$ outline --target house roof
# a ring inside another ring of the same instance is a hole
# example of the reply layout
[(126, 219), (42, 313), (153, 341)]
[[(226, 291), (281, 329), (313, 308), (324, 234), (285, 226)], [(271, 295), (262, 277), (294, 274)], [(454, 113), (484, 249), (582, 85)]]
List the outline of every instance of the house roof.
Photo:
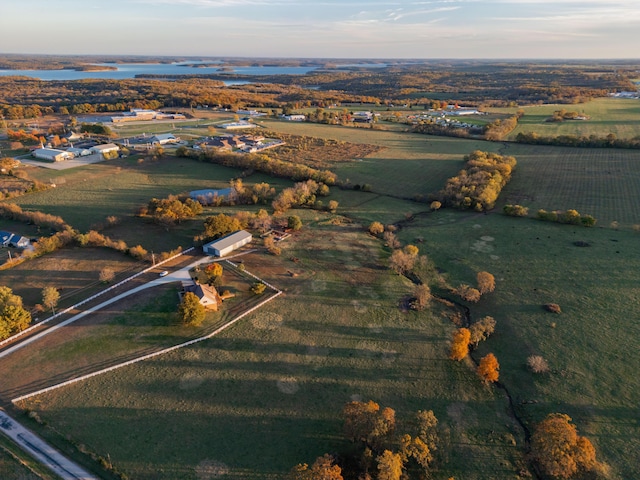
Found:
[(193, 284), (185, 287), (185, 292), (190, 292), (195, 294), (201, 301), (201, 303), (212, 303), (219, 304), (220, 302), (219, 295), (215, 288), (211, 286), (199, 284)]
[(91, 147), (91, 150), (96, 151), (106, 151), (114, 149), (118, 149), (120, 148), (116, 145), (112, 143), (98, 145)]
[(168, 133), (164, 133), (166, 134), (157, 134), (152, 137), (152, 139), (157, 139), (158, 141), (165, 140), (177, 140), (177, 139), (174, 134)]

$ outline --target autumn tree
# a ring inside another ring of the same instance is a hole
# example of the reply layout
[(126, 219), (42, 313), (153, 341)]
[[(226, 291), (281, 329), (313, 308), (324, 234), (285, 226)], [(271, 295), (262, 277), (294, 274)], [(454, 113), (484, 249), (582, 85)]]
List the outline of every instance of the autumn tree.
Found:
[(345, 436), (355, 442), (361, 442), (373, 450), (378, 451), (389, 441), (389, 437), (395, 430), (396, 423), (395, 418), (395, 411), (388, 407), (381, 409), (378, 403), (372, 401), (364, 402), (353, 401), (346, 404), (343, 409)]
[(101, 282), (108, 283), (114, 280), (115, 276), (115, 274), (114, 270), (108, 267), (104, 267), (99, 273), (99, 279)]
[(384, 231), (384, 226), (382, 223), (374, 221), (369, 225), (368, 230), (371, 235), (377, 236), (381, 235)]
[(378, 466), (378, 473), (377, 480), (400, 480), (401, 478), (404, 464), (402, 460), (402, 456), (389, 450), (385, 450), (381, 455), (376, 458)]
[(432, 299), (431, 289), (428, 285), (424, 284), (416, 285), (413, 292), (413, 299), (411, 303), (411, 308), (419, 311), (424, 309), (428, 306)]
[(535, 429), (531, 439), (531, 454), (535, 462), (545, 474), (556, 478), (567, 479), (580, 472), (594, 471), (598, 466), (595, 449), (589, 440), (578, 435), (576, 427), (571, 423), (571, 419), (567, 414), (553, 413), (547, 416)]
[(549, 371), (549, 367), (547, 362), (542, 356), (536, 355), (532, 355), (527, 358), (527, 365), (532, 372), (538, 374), (545, 373)]
[(178, 309), (178, 315), (181, 323), (188, 326), (197, 326), (201, 325), (205, 318), (205, 308), (200, 302), (199, 298), (193, 292), (185, 292)]
[(288, 477), (289, 480), (343, 480), (342, 471), (340, 467), (336, 465), (333, 457), (326, 453), (325, 455), (318, 457), (310, 467), (306, 464), (300, 464), (293, 468)]
[(302, 227), (302, 221), (299, 216), (295, 215), (290, 215), (287, 220), (287, 227), (295, 231), (300, 230)]
[(441, 202), (436, 200), (437, 201), (432, 201), (430, 205), (430, 209), (433, 211), (435, 211), (439, 210), (442, 206)]
[(471, 336), (470, 330), (466, 328), (458, 328), (453, 334), (453, 336), (450, 354), (450, 358), (453, 360), (459, 361), (463, 359), (468, 355), (469, 349), (469, 343)]
[(278, 256), (282, 253), (282, 249), (278, 246), (276, 245), (275, 240), (275, 239), (270, 235), (264, 238), (264, 245), (267, 250), (267, 251), (273, 255)]
[(413, 422), (415, 435), (422, 440), (432, 453), (437, 450), (438, 436), (437, 429), (438, 421), (433, 411), (431, 410), (420, 410), (415, 415)]
[(134, 258), (141, 260), (145, 260), (148, 256), (148, 251), (141, 246), (142, 245), (138, 245), (128, 249), (129, 255), (130, 255)]
[(223, 268), (221, 264), (217, 262), (205, 266), (204, 271), (207, 276), (208, 281), (214, 281), (222, 276), (223, 272)]
[(486, 340), (495, 330), (496, 322), (494, 318), (490, 316), (486, 316), (481, 319), (477, 321), (470, 325), (469, 329), (471, 333), (470, 343), (476, 346), (482, 341)]
[(254, 283), (251, 289), (254, 294), (256, 295), (260, 295), (264, 293), (266, 289), (266, 285), (264, 283), (260, 282), (255, 282), (257, 283)]
[(336, 212), (339, 205), (338, 201), (334, 200), (330, 200), (327, 205), (327, 208), (329, 212), (334, 213)]
[(427, 472), (430, 462), (434, 459), (429, 448), (425, 442), (419, 437), (411, 437), (410, 435), (406, 434), (400, 438), (400, 452), (399, 452), (404, 463), (411, 461), (415, 462), (423, 471)]
[(14, 294), (10, 288), (5, 286), (0, 286), (0, 340), (8, 337), (27, 328), (31, 320), (31, 314), (23, 308), (22, 299), (20, 296)]
[(55, 308), (58, 303), (60, 298), (60, 294), (55, 287), (47, 286), (42, 291), (42, 304), (50, 308), (55, 315)]
[(475, 303), (479, 301), (481, 297), (481, 294), (479, 290), (465, 284), (461, 284), (458, 288), (453, 291), (464, 300), (470, 302)]
[(225, 235), (242, 229), (242, 225), (238, 219), (221, 213), (215, 216), (207, 217), (204, 222), (204, 232), (200, 235), (196, 237), (196, 241), (207, 241), (219, 238)]
[(390, 258), (390, 267), (397, 273), (401, 275), (411, 271), (414, 267), (418, 258), (418, 248), (413, 245), (408, 245), (403, 249), (394, 250)]
[(483, 357), (480, 361), (477, 371), (478, 374), (485, 382), (490, 383), (497, 382), (499, 377), (499, 364), (494, 354), (490, 353)]
[(494, 276), (490, 273), (485, 271), (480, 271), (482, 272), (478, 272), (476, 277), (477, 279), (478, 290), (482, 296), (487, 293), (493, 292), (495, 288), (495, 280)]

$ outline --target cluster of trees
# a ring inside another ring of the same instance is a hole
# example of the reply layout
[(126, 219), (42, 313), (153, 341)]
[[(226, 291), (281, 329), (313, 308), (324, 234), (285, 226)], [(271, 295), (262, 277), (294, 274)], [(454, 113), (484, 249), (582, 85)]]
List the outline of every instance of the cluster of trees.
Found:
[(551, 136), (542, 136), (534, 132), (525, 133), (521, 132), (516, 135), (515, 141), (519, 143), (527, 144), (578, 147), (587, 148), (611, 148), (640, 149), (640, 136), (626, 139), (619, 139), (614, 133), (610, 133), (605, 136), (600, 136), (593, 134), (586, 136), (567, 135)]
[(474, 303), (478, 302), (482, 295), (493, 292), (495, 289), (495, 278), (490, 272), (482, 271), (477, 273), (476, 277), (477, 285), (477, 289), (467, 284), (462, 284), (451, 291), (456, 294), (466, 301)]
[(158, 199), (154, 198), (149, 202), (147, 206), (140, 209), (139, 213), (141, 216), (148, 215), (152, 217), (155, 222), (167, 227), (181, 222), (186, 219), (192, 218), (202, 213), (203, 207), (199, 202), (189, 198), (183, 200), (174, 195), (171, 195), (164, 199)]
[(443, 190), (438, 193), (435, 199), (444, 205), (464, 209), (473, 209), (477, 211), (485, 211), (493, 208), (502, 189), (510, 179), (512, 171), (516, 164), (516, 158), (509, 156), (504, 156), (489, 152), (476, 151), (465, 157), (466, 163), (465, 168), (456, 176), (449, 179)]
[(300, 464), (292, 469), (288, 478), (292, 480), (341, 480), (345, 478), (359, 478), (373, 480), (398, 480), (411, 477), (422, 478), (430, 473), (438, 446), (437, 419), (432, 411), (419, 411), (408, 421), (398, 424), (395, 411), (388, 407), (382, 408), (374, 401), (363, 402), (354, 401), (346, 404), (343, 409), (344, 425), (344, 436), (356, 446), (349, 454), (341, 457), (342, 467), (338, 463), (338, 459), (330, 455), (320, 456), (310, 467), (306, 464)]
[(8, 219), (26, 223), (32, 223), (40, 227), (50, 228), (57, 231), (61, 231), (72, 228), (59, 216), (56, 216), (37, 211), (24, 211), (19, 205), (8, 203), (0, 203), (0, 216)]
[[(221, 214), (207, 217), (204, 222), (204, 232), (193, 238), (195, 242), (201, 244), (221, 237), (225, 235), (242, 229), (251, 228), (263, 232), (267, 232), (272, 226), (274, 220), (265, 209), (261, 209), (255, 213), (240, 211), (232, 216)], [(286, 224), (280, 225), (285, 226)]]
[(87, 133), (97, 135), (108, 137), (114, 136), (113, 131), (108, 127), (104, 125), (99, 123), (93, 124), (82, 123), (79, 130), (83, 133)]
[(277, 177), (289, 178), (295, 181), (311, 179), (329, 185), (336, 183), (337, 178), (336, 174), (327, 170), (319, 170), (303, 165), (296, 164), (275, 159), (263, 154), (248, 154), (222, 153), (215, 151), (208, 150), (199, 152), (182, 146), (175, 151), (178, 156), (194, 158), (229, 167), (238, 168), (249, 171), (257, 171)]
[(504, 119), (498, 119), (491, 123), (485, 126), (484, 135), (485, 139), (491, 141), (500, 141), (502, 140), (517, 127), (518, 121), (522, 114), (517, 114), (517, 115)]
[(581, 116), (577, 111), (568, 111), (564, 109), (554, 111), (553, 115), (545, 120), (547, 122), (562, 122), (565, 120), (570, 120), (575, 119)]
[(275, 212), (283, 213), (293, 207), (303, 207), (301, 206), (315, 207), (317, 202), (317, 196), (327, 196), (330, 192), (329, 187), (325, 184), (317, 182), (313, 180), (306, 181), (297, 183), (292, 187), (284, 189), (272, 202), (272, 206)]
[(0, 340), (3, 340), (27, 328), (31, 322), (31, 315), (23, 306), (21, 297), (12, 293), (14, 292), (7, 286), (0, 286)]
[(461, 138), (468, 138), (474, 135), (479, 135), (483, 133), (483, 129), (478, 127), (473, 129), (465, 128), (453, 128), (449, 126), (441, 125), (431, 122), (422, 122), (414, 127), (413, 129), (416, 133), (420, 133), (429, 135), (446, 136)]
[(521, 217), (526, 217), (528, 214), (528, 208), (520, 205), (515, 204), (508, 204), (503, 207), (503, 211), (506, 215), (510, 216)]
[(268, 183), (264, 182), (252, 185), (245, 185), (240, 177), (230, 182), (231, 188), (229, 195), (223, 196), (201, 196), (197, 197), (197, 201), (204, 205), (220, 206), (222, 205), (231, 206), (241, 204), (267, 204), (269, 200), (275, 197), (276, 193), (275, 188), (271, 187)]
[(178, 319), (183, 325), (190, 326), (200, 326), (204, 321), (206, 314), (205, 307), (200, 302), (198, 296), (191, 292), (185, 292), (179, 305), (178, 310)]
[(559, 210), (550, 212), (543, 209), (539, 209), (535, 217), (540, 220), (575, 225), (581, 225), (587, 227), (591, 227), (595, 225), (597, 220), (592, 215), (582, 215), (577, 211), (573, 209), (562, 211)]
[[(476, 344), (480, 341), (487, 338), (495, 330), (495, 320), (491, 317), (486, 317), (475, 323), (469, 328), (463, 328), (456, 329), (453, 333), (449, 357), (453, 360), (460, 361), (467, 357), (471, 345)], [(477, 368), (477, 373), (483, 381), (490, 383), (497, 382), (499, 377), (499, 364), (494, 354), (490, 353), (481, 359)]]

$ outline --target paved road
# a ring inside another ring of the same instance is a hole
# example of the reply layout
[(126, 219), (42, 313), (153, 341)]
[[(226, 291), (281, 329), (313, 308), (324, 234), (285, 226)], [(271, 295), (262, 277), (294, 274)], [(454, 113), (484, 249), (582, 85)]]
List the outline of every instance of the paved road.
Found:
[(91, 475), (78, 465), (68, 459), (40, 438), (17, 422), (3, 411), (0, 411), (0, 431), (9, 437), (23, 449), (59, 476), (64, 480), (99, 480), (98, 477)]

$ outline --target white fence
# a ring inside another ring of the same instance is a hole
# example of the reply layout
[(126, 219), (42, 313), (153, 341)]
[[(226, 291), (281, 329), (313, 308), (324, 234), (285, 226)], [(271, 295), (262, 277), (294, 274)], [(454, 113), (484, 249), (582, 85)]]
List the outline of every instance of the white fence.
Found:
[(191, 251), (194, 250), (194, 246), (190, 248), (139, 272), (98, 293), (71, 306), (42, 321), (37, 323), (18, 333), (0, 342), (0, 347), (5, 345), (20, 337), (49, 322), (105, 294), (140, 276), (152, 270), (157, 267)]

